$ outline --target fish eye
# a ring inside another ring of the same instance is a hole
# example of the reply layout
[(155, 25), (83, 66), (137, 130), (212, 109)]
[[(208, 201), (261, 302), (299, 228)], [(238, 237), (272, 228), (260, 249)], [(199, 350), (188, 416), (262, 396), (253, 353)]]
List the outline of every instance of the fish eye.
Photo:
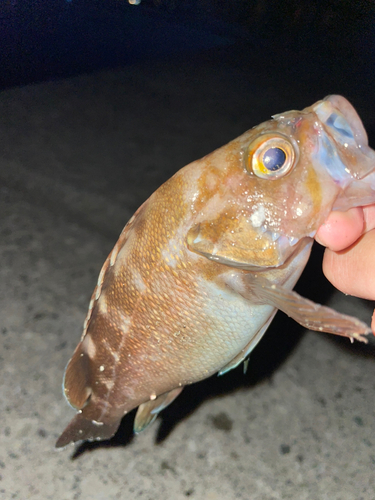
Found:
[(287, 174), (292, 169), (296, 162), (296, 150), (297, 146), (292, 144), (290, 140), (279, 135), (265, 134), (260, 136), (251, 143), (249, 148), (248, 165), (248, 170), (251, 170), (257, 177), (268, 179), (275, 180)]
[(277, 171), (282, 168), (285, 163), (286, 159), (286, 154), (284, 150), (279, 147), (272, 147), (267, 149), (263, 155), (263, 162), (266, 167), (269, 171)]

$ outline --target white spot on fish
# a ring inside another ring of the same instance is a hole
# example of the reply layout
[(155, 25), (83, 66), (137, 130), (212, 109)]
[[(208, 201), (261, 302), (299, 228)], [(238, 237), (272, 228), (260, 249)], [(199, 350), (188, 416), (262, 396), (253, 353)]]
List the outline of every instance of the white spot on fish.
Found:
[(265, 210), (263, 205), (258, 205), (253, 213), (250, 217), (251, 222), (254, 228), (255, 227), (261, 227), (265, 220)]
[(103, 422), (95, 421), (97, 420), (92, 420), (92, 424), (97, 425), (95, 426), (100, 426), (104, 425)]
[(121, 321), (118, 325), (118, 326), (121, 330), (123, 334), (127, 333), (131, 324), (131, 319), (130, 317), (125, 315), (119, 311), (118, 310), (119, 317), (121, 318)]
[(83, 332), (82, 339), (83, 341), (83, 338), (87, 329), (88, 323), (91, 317), (92, 311), (94, 304), (94, 298), (91, 298), (89, 305), (88, 312), (84, 322)]
[(99, 371), (102, 372), (103, 372), (105, 368), (104, 365), (102, 365), (99, 367)]
[(157, 394), (151, 394), (150, 396), (150, 400), (155, 400), (157, 396), (155, 395)]
[(107, 302), (104, 294), (101, 294), (99, 298), (97, 303), (98, 305), (99, 312), (104, 315), (107, 314), (108, 310), (107, 306)]
[(117, 242), (113, 249), (111, 253), (110, 260), (110, 264), (111, 268), (115, 263), (118, 255), (119, 250), (119, 246)]
[(118, 351), (114, 351), (111, 345), (104, 339), (103, 341), (103, 345), (109, 352), (113, 357), (116, 364), (119, 361), (120, 357), (118, 353), (122, 346), (122, 341), (120, 344)]
[(114, 359), (115, 363), (118, 363), (120, 358), (117, 352), (111, 352), (112, 355)]
[(96, 301), (98, 297), (100, 295), (101, 289), (106, 271), (107, 271), (107, 267), (108, 266), (104, 265), (103, 266), (98, 277), (97, 284)]
[(140, 272), (133, 268), (132, 273), (132, 281), (137, 290), (141, 292), (145, 292), (147, 289), (147, 287), (144, 281)]
[(114, 386), (114, 382), (113, 380), (110, 380), (103, 382), (105, 386), (106, 386), (108, 390), (112, 390), (112, 389)]
[(175, 253), (177, 253), (172, 248), (176, 246), (172, 244), (174, 243), (170, 241), (170, 245), (169, 249), (166, 249), (162, 251), (162, 257), (168, 265), (169, 266), (173, 268), (177, 267), (177, 262)]
[(86, 334), (82, 342), (82, 349), (84, 352), (91, 359), (95, 358), (96, 352), (96, 348), (94, 343), (90, 334)]

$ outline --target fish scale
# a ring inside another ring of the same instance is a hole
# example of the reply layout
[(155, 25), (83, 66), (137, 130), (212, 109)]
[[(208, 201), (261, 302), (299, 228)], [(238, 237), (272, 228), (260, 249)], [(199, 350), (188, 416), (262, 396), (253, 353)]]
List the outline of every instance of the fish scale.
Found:
[(57, 448), (81, 440), (107, 439), (115, 433), (123, 416), (138, 406), (133, 429), (138, 433), (148, 426), (160, 412), (178, 396), (184, 386), (203, 379), (217, 372), (222, 375), (245, 360), (264, 334), (278, 308), (306, 327), (364, 341), (370, 329), (361, 321), (305, 299), (292, 291), (309, 258), (314, 235), (332, 210), (375, 202), (374, 183), (375, 153), (368, 147), (366, 134), (356, 111), (342, 96), (331, 96), (302, 111), (292, 111), (277, 115), (203, 158), (183, 168), (157, 190), (138, 210), (125, 227), (116, 245), (104, 264), (91, 300), (82, 338), (67, 366), (64, 379), (64, 394), (77, 413), (56, 443)]

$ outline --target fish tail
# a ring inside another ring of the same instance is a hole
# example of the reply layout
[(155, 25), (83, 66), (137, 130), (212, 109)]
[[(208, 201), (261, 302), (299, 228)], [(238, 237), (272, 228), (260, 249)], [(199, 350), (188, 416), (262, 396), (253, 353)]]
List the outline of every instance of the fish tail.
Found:
[(65, 371), (63, 392), (70, 405), (78, 411), (78, 412), (68, 425), (55, 444), (56, 448), (60, 448), (64, 447), (70, 443), (85, 440), (97, 440), (108, 439), (114, 435), (120, 425), (121, 419), (125, 412), (119, 412), (110, 407), (107, 400), (94, 393), (93, 388), (94, 384), (92, 378), (92, 369), (90, 357), (90, 347), (84, 344), (89, 338), (87, 335), (84, 340), (78, 345)]
[(71, 421), (58, 439), (55, 445), (56, 448), (62, 448), (66, 446), (70, 443), (74, 443), (81, 440), (98, 441), (111, 438), (116, 432), (121, 422), (121, 417), (108, 422), (99, 422), (86, 417), (84, 410), (77, 413), (75, 417)]

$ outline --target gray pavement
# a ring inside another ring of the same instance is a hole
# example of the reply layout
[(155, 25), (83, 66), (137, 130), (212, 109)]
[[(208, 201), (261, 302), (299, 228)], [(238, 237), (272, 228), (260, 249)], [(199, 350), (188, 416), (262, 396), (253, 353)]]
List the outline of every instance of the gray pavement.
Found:
[[(308, 105), (330, 92), (342, 92), (342, 84), (309, 85), (299, 81), (286, 85), (242, 70), (239, 64), (222, 66), (220, 57), (190, 61), (145, 63), (118, 70), (3, 91), (0, 95), (0, 418), (0, 499), (107, 500), (122, 499), (273, 500), (373, 500), (375, 496), (375, 421), (374, 416), (375, 371), (374, 350), (323, 334), (307, 332), (279, 313), (266, 336), (252, 355), (246, 376), (238, 369), (221, 378), (215, 377), (190, 387), (168, 408), (152, 427), (134, 438), (131, 433), (133, 414), (125, 418), (117, 435), (109, 442), (85, 444), (56, 452), (53, 443), (74, 414), (62, 396), (61, 385), (64, 368), (80, 337), (87, 306), (101, 266), (126, 221), (147, 196), (180, 167), (219, 146), (277, 112)], [(317, 250), (298, 288), (305, 295), (370, 322), (373, 305), (333, 291), (320, 273), (321, 253)], [(366, 106), (367, 95), (360, 95), (355, 103), (368, 126), (373, 126), (373, 118)]]

